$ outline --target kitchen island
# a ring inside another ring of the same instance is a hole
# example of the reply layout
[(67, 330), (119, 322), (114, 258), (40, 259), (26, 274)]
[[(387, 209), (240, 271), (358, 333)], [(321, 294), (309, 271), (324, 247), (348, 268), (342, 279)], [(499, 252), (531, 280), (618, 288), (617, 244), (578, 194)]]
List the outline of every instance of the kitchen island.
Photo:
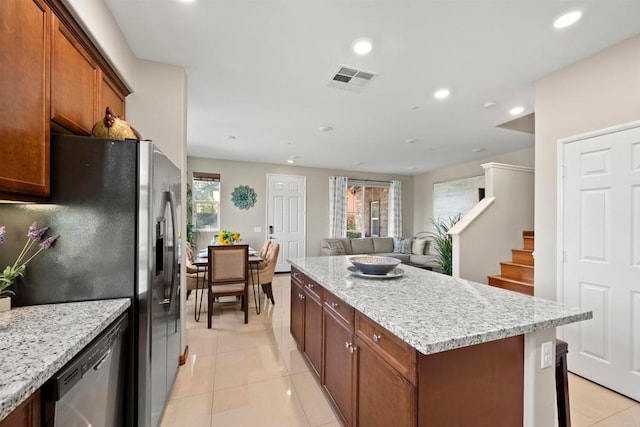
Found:
[(130, 306), (130, 299), (118, 299), (29, 306), (16, 308), (0, 314), (0, 391), (0, 422), (38, 390), (42, 385), (95, 338), (121, 314)]
[(289, 259), (292, 265), (291, 306), (291, 333), (344, 424), (365, 426), (390, 425), (421, 425), (525, 426), (554, 425), (555, 396), (554, 367), (541, 369), (540, 346), (550, 340), (552, 355), (555, 327), (591, 318), (592, 312), (563, 306), (554, 302), (402, 265), (403, 276), (391, 279), (373, 279), (356, 276), (347, 270), (351, 265), (346, 256)]

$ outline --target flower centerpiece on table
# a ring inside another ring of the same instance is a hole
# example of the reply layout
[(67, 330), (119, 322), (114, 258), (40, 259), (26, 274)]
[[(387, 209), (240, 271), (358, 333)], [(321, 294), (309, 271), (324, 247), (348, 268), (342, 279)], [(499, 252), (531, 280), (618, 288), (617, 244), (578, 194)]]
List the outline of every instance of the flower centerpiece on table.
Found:
[(217, 241), (219, 244), (228, 245), (234, 244), (240, 241), (240, 233), (234, 231), (222, 230), (221, 231), (217, 238)]
[[(29, 228), (27, 234), (27, 241), (16, 259), (13, 265), (8, 265), (0, 273), (0, 298), (16, 294), (9, 288), (17, 278), (23, 276), (29, 262), (33, 260), (41, 252), (49, 248), (57, 240), (59, 236), (51, 236), (43, 240), (44, 236), (50, 227), (39, 228), (35, 222)], [(0, 226), (0, 243), (5, 243), (6, 230), (6, 226)]]

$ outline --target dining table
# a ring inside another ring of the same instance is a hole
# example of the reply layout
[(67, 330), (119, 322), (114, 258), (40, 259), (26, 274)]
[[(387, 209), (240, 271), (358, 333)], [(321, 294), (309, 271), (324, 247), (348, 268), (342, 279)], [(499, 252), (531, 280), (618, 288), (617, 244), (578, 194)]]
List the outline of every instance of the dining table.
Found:
[[(197, 323), (199, 321), (202, 309), (202, 302), (205, 297), (203, 293), (200, 297), (200, 302), (198, 305), (198, 298), (200, 272), (202, 272), (202, 290), (204, 291), (206, 287), (206, 272), (208, 268), (208, 257), (197, 256), (192, 263), (196, 268), (196, 277), (195, 300), (194, 319)], [(256, 272), (257, 281), (259, 285), (259, 264), (263, 259), (256, 250), (250, 247), (249, 250), (248, 263), (250, 276), (253, 277), (253, 271)], [(254, 296), (254, 302), (256, 302), (256, 314), (261, 314), (260, 301), (260, 293), (258, 289), (257, 299), (256, 297), (255, 285), (253, 288)], [(197, 255), (201, 255), (204, 251), (200, 251)]]

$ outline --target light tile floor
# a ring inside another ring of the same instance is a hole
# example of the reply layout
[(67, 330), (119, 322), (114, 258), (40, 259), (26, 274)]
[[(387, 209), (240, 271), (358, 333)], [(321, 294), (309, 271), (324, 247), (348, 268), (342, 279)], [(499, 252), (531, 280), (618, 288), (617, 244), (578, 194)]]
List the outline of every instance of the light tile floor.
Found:
[[(262, 299), (263, 312), (257, 316), (251, 293), (249, 322), (246, 326), (236, 304), (217, 304), (214, 313), (212, 330), (207, 329), (206, 302), (200, 322), (194, 322), (194, 294), (188, 300), (185, 314), (189, 355), (187, 364), (180, 368), (160, 427), (242, 427), (246, 426), (263, 427), (306, 426), (340, 427), (337, 420), (289, 333), (289, 308), (290, 288), (289, 275), (276, 275), (273, 286), (276, 306)], [(569, 381), (572, 427), (640, 427), (640, 404), (570, 373)]]

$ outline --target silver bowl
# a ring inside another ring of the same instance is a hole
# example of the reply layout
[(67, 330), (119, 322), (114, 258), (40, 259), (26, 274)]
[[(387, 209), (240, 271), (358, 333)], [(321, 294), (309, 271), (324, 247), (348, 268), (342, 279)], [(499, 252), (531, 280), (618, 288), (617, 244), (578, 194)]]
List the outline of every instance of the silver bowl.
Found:
[(349, 261), (360, 271), (365, 274), (372, 275), (385, 275), (392, 271), (396, 266), (402, 262), (399, 259), (390, 257), (376, 256), (365, 255), (363, 256), (353, 256), (349, 258)]

